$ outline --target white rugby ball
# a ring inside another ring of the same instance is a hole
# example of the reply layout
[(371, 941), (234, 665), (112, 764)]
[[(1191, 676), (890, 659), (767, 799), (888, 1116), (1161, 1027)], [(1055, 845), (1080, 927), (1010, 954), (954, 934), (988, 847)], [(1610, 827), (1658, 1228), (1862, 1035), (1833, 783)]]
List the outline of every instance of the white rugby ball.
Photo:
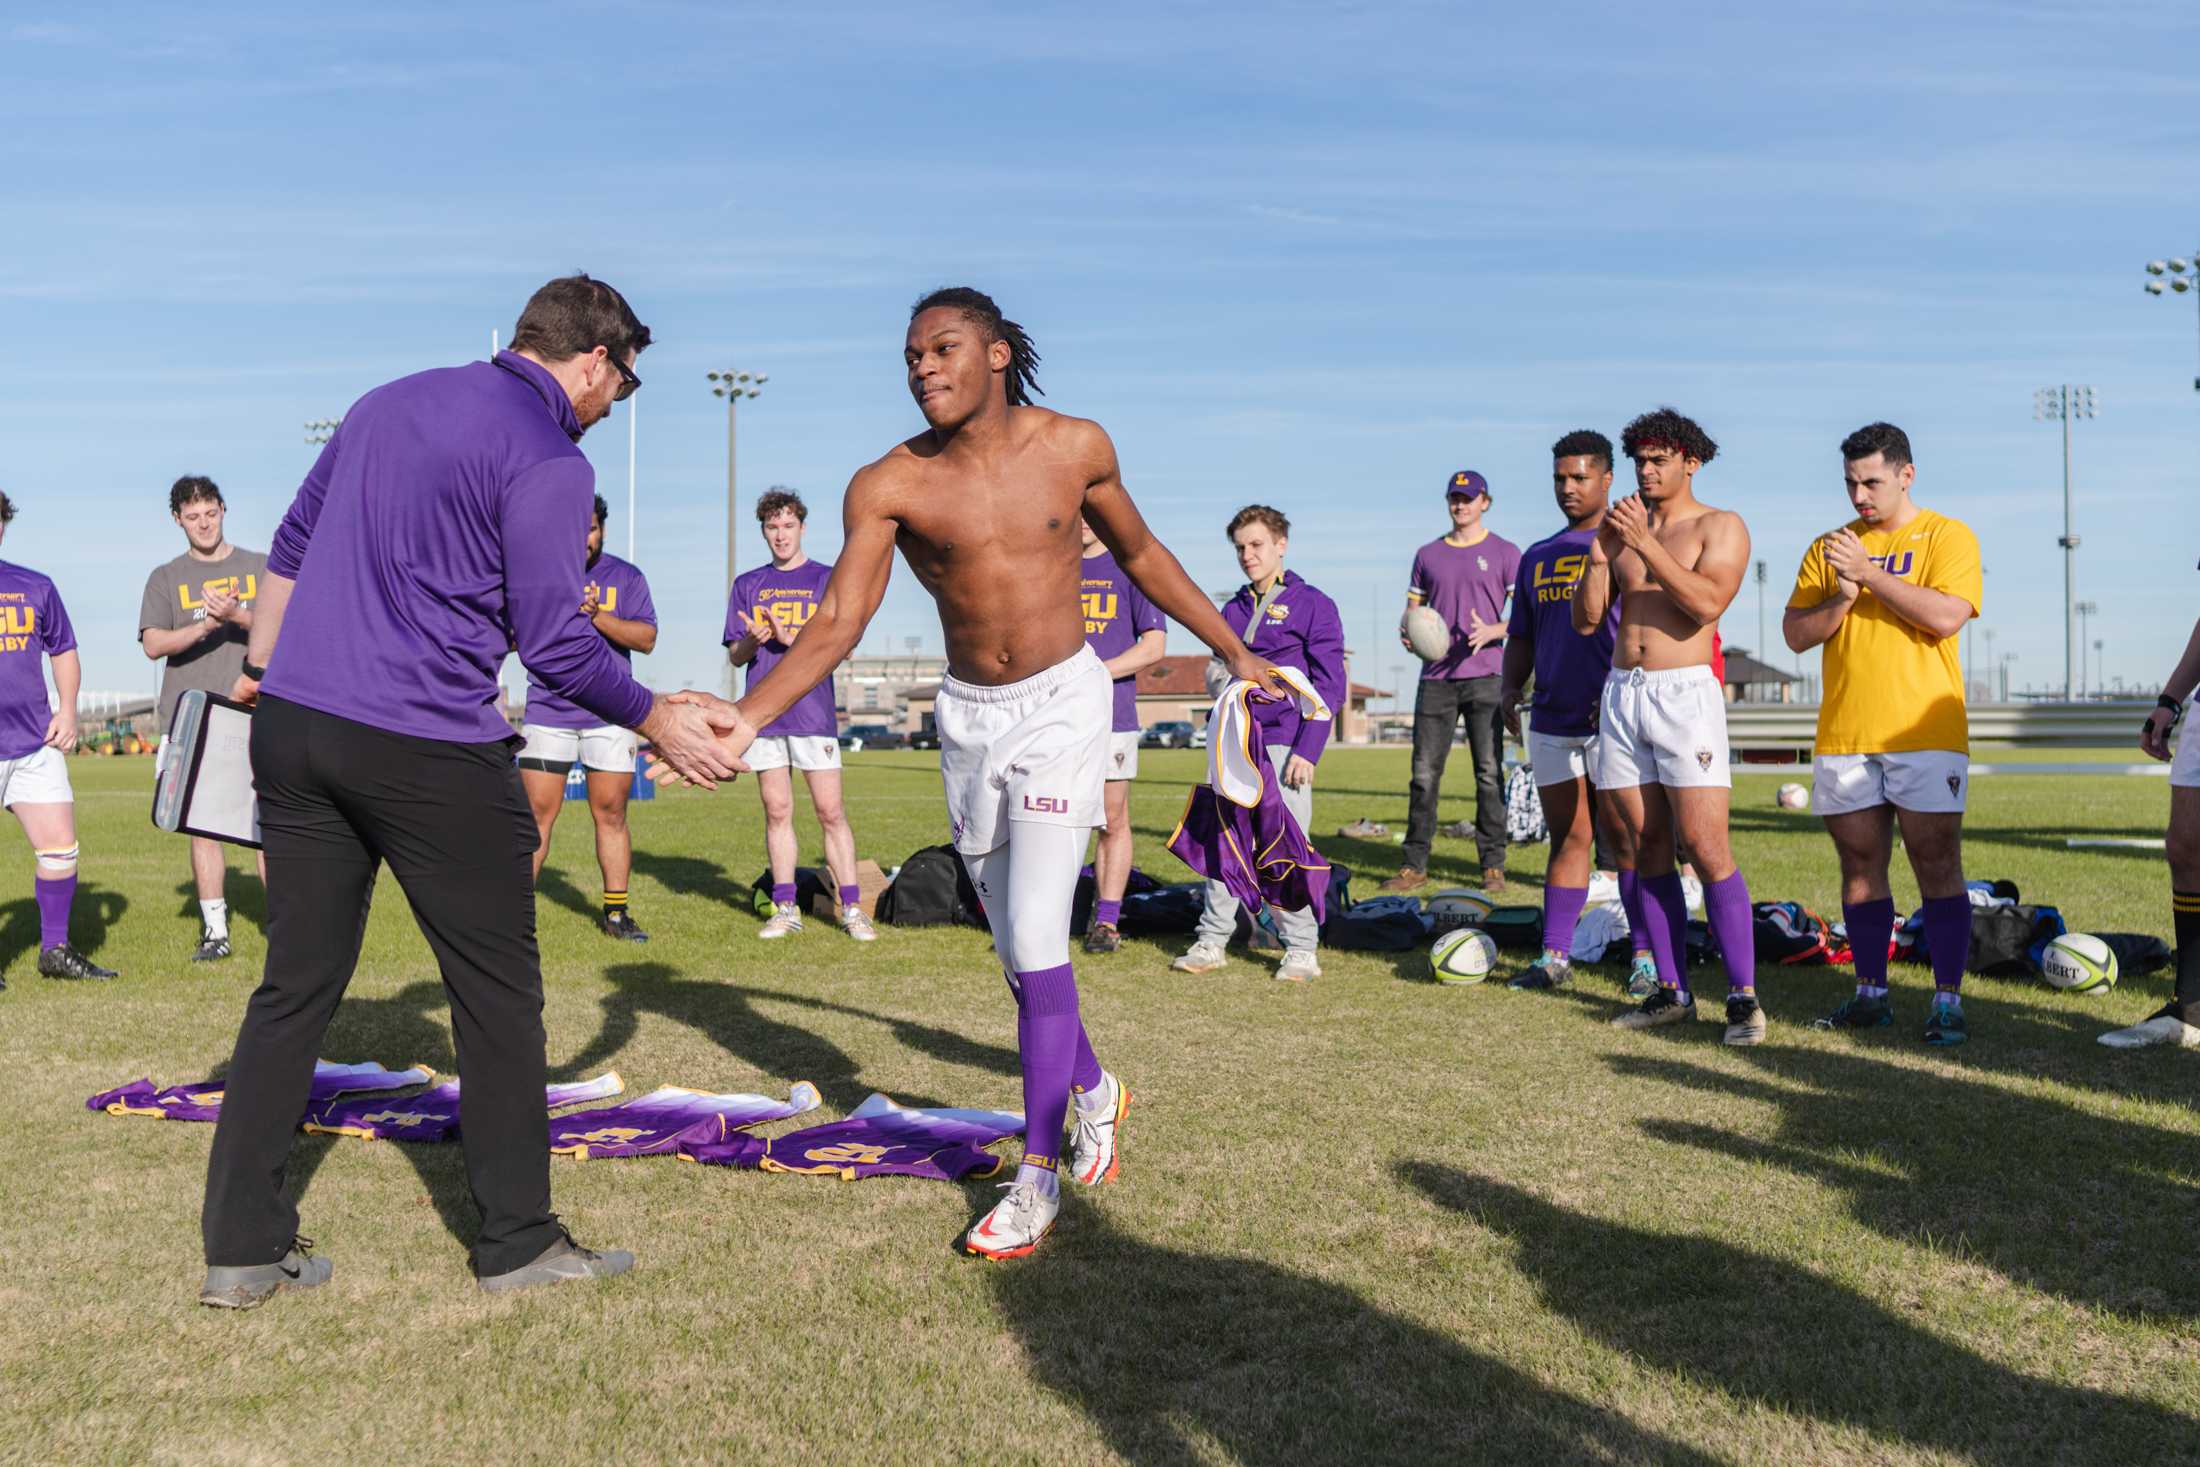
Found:
[(1478, 921), (1486, 917), (1496, 904), (1482, 890), (1459, 888), (1439, 891), (1426, 900), (1425, 909), (1429, 914), (1463, 914), (1471, 920)]
[(1776, 793), (1776, 804), (1783, 809), (1800, 811), (1809, 809), (1811, 796), (1809, 788), (1795, 781), (1781, 784)]
[(1414, 654), (1425, 662), (1435, 662), (1450, 653), (1452, 642), (1451, 629), (1442, 616), (1426, 605), (1416, 605), (1406, 611), (1402, 625), (1405, 638)]
[(1496, 963), (1497, 949), (1495, 942), (1486, 932), (1472, 928), (1461, 928), (1438, 937), (1430, 949), (1429, 960), (1433, 977), (1440, 983), (1454, 985), (1479, 984), (1487, 979)]
[(2070, 992), (2087, 993), (2105, 992), (2116, 985), (2119, 975), (2117, 960), (2113, 951), (2099, 936), (2071, 933), (2055, 938), (2043, 952), (2041, 962), (2044, 977), (2051, 986)]

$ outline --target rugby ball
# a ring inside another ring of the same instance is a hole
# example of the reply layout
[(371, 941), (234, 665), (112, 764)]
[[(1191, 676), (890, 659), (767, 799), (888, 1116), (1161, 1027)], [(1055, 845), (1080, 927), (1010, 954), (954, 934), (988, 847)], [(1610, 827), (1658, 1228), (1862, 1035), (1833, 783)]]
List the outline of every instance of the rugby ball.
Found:
[(1496, 904), (1481, 890), (1460, 888), (1440, 891), (1426, 900), (1425, 909), (1431, 915), (1458, 914), (1471, 921), (1478, 921), (1487, 917)]
[(2042, 953), (2041, 966), (2047, 982), (2055, 988), (2078, 993), (2104, 992), (2116, 985), (2119, 975), (2117, 959), (2112, 949), (2097, 935), (2072, 933), (2055, 938)]
[(1451, 651), (1452, 637), (1451, 629), (1442, 616), (1426, 605), (1415, 605), (1406, 611), (1402, 624), (1402, 631), (1411, 650), (1424, 662), (1434, 662), (1446, 656)]
[(1791, 782), (1781, 784), (1776, 793), (1776, 803), (1781, 809), (1800, 811), (1809, 809), (1810, 803), (1810, 790), (1803, 784)]
[(1497, 948), (1493, 939), (1478, 929), (1462, 928), (1440, 936), (1430, 948), (1429, 959), (1432, 975), (1437, 982), (1450, 985), (1479, 984), (1488, 978), (1496, 962)]

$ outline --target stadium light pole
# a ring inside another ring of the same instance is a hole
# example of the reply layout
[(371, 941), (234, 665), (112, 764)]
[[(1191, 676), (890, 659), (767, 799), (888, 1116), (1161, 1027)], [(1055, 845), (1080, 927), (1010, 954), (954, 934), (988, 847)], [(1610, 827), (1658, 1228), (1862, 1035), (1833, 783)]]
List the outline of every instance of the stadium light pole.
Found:
[(1765, 591), (1768, 575), (1767, 562), (1762, 558), (1755, 560), (1754, 573), (1758, 604), (1758, 622), (1756, 655), (1761, 662), (1767, 659), (1768, 649), (1765, 639)]
[(2082, 692), (2091, 686), (2085, 650), (2090, 640), (2090, 617), (2099, 611), (2098, 603), (2090, 600), (2083, 600), (2076, 603), (2074, 608), (2080, 620), (2080, 688)]
[(2077, 418), (2092, 418), (2095, 414), (2095, 392), (2090, 386), (2063, 384), (2038, 390), (2035, 395), (2035, 419), (2055, 420), (2061, 423), (2063, 452), (2063, 533), (2058, 542), (2064, 551), (2065, 585), (2065, 702), (2073, 698), (2079, 642), (2075, 626), (2074, 556), (2080, 540), (2072, 531), (2072, 422)]
[(1993, 699), (1995, 666), (1993, 646), (1997, 632), (1991, 627), (1982, 627), (1979, 633), (1985, 643), (1986, 693), (1989, 700)]
[(303, 424), (305, 442), (309, 445), (324, 445), (329, 442), (341, 424), (342, 418), (335, 419), (309, 420)]
[[(768, 379), (765, 374), (754, 374), (730, 369), (708, 371), (712, 395), (724, 400), (727, 411), (727, 439), (726, 478), (727, 488), (726, 589), (729, 596), (738, 568), (738, 534), (739, 516), (736, 473), (736, 428), (738, 403), (744, 398), (755, 399)], [(728, 687), (732, 686), (733, 673), (729, 663), (725, 675)]]
[(1998, 660), (2000, 691), (1999, 701), (2005, 703), (2009, 702), (2009, 681), (2008, 666), (2011, 661), (2020, 660), (2020, 654), (2013, 652), (2003, 652)]
[[(2181, 295), (2190, 293), (2200, 300), (2200, 250), (2195, 250), (2193, 258), (2174, 257), (2149, 261), (2145, 267), (2148, 277), (2143, 287), (2148, 294), (2161, 298), (2166, 291)], [(2200, 392), (2200, 376), (2194, 379), (2194, 389)]]

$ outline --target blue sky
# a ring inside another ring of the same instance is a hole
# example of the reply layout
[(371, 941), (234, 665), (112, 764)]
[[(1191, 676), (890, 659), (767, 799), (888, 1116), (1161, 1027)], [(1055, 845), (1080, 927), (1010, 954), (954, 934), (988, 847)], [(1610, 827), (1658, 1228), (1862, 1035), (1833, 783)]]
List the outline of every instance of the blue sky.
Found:
[[(1920, 454), (1919, 499), (1974, 523), (1989, 567), (1986, 616), (2018, 682), (2061, 680), (2060, 460), (2055, 430), (2030, 418), (2036, 386), (2090, 382), (2102, 407), (2079, 431), (2080, 594), (2099, 601), (2108, 675), (2159, 680), (2200, 612), (2200, 418), (2193, 299), (2143, 296), (2142, 263), (2200, 247), (2200, 15), (2174, 6), (2098, 4), (1112, 7), (390, 5), (334, 14), (294, 6), (86, 7), (82, 18), (0, 23), (0, 300), (14, 348), (0, 364), (0, 482), (22, 507), (3, 553), (56, 575), (80, 631), (88, 687), (151, 687), (133, 618), (145, 571), (182, 548), (164, 494), (179, 472), (211, 473), (230, 495), (233, 539), (262, 547), (311, 457), (298, 428), (403, 372), (480, 356), (544, 277), (583, 267), (625, 288), (660, 342), (641, 359), (638, 548), (665, 620), (649, 681), (715, 683), (723, 605), (724, 431), (703, 373), (728, 363), (772, 377), (742, 418), (740, 486), (795, 485), (818, 507), (811, 550), (829, 557), (848, 475), (918, 425), (897, 360), (908, 302), (938, 283), (979, 284), (1035, 335), (1049, 404), (1110, 428), (1134, 493), (1204, 586), (1236, 580), (1220, 526), (1240, 503), (1273, 502), (1295, 521), (1291, 564), (1340, 602), (1362, 680), (1403, 687), (1393, 628), (1413, 546), (1444, 529), (1440, 486), (1454, 467), (1481, 468), (1498, 490), (1492, 526), (1523, 544), (1558, 527), (1546, 487), (1551, 440), (1668, 401), (1697, 416), (1723, 445), (1698, 492), (1746, 515), (1769, 571), (1770, 631), (1808, 537), (1843, 520), (1837, 440), (1874, 417), (1904, 424)], [(864, 650), (940, 645), (930, 602), (901, 568)], [(618, 413), (588, 440), (625, 548), (626, 424)], [(1757, 643), (1753, 585), (1725, 620), (1731, 642)]]

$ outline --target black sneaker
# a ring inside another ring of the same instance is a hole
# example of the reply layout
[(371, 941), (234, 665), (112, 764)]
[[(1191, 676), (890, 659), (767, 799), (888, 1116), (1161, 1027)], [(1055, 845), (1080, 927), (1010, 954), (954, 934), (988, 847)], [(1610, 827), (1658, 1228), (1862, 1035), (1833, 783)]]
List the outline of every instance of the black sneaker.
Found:
[(567, 1233), (531, 1262), (501, 1275), (477, 1277), (478, 1287), (485, 1292), (496, 1293), (513, 1291), (539, 1285), (617, 1276), (632, 1269), (635, 1259), (631, 1252), (590, 1250), (579, 1245)]
[(622, 909), (606, 912), (602, 922), (602, 929), (607, 936), (627, 942), (646, 943), (650, 937), (635, 921), (630, 912)]
[(72, 980), (111, 980), (118, 976), (116, 972), (99, 966), (91, 962), (66, 942), (43, 949), (38, 960), (38, 971), (45, 977)]
[(209, 1266), (198, 1300), (208, 1307), (241, 1310), (256, 1308), (281, 1290), (314, 1288), (327, 1282), (334, 1272), (329, 1259), (311, 1257), (314, 1245), (311, 1239), (295, 1236), (290, 1249), (281, 1261), (261, 1266)]
[(1529, 968), (1509, 982), (1509, 989), (1525, 991), (1546, 991), (1569, 985), (1572, 977), (1570, 959), (1547, 949)]
[(1961, 1006), (1936, 1004), (1935, 1004), (1925, 1027), (1924, 1042), (1931, 1047), (1956, 1047), (1967, 1041), (1967, 1022)]
[(1122, 941), (1119, 928), (1113, 924), (1092, 924), (1083, 938), (1083, 951), (1089, 954), (1111, 953), (1119, 950)]
[(1638, 1007), (1620, 1015), (1611, 1021), (1614, 1026), (1629, 1029), (1645, 1029), (1692, 1021), (1696, 1016), (1696, 1008), (1692, 993), (1685, 1001), (1676, 989), (1660, 987)]
[(1859, 995), (1853, 995), (1830, 1014), (1813, 1021), (1813, 1027), (1822, 1030), (1847, 1029), (1862, 1029), (1885, 1026), (1894, 1022), (1891, 1001), (1886, 998), (1869, 998)]
[(210, 933), (202, 932), (202, 937), (191, 956), (191, 962), (204, 963), (223, 960), (231, 957), (231, 948), (227, 935), (216, 937)]
[(1761, 1006), (1753, 995), (1743, 993), (1729, 995), (1726, 1004), (1726, 1026), (1722, 1042), (1728, 1046), (1745, 1047), (1762, 1043), (1767, 1033), (1767, 1018)]

